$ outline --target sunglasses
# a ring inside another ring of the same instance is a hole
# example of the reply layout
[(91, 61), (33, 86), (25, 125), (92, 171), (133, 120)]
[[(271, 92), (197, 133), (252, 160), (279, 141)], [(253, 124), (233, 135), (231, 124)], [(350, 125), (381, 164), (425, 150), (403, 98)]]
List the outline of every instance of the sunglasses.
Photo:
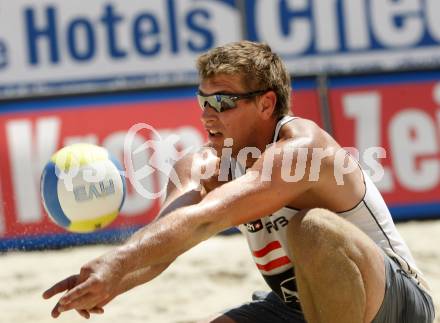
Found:
[(241, 94), (224, 93), (220, 93), (209, 95), (205, 95), (198, 91), (197, 96), (198, 101), (200, 106), (203, 111), (209, 106), (213, 108), (218, 112), (223, 112), (237, 107), (237, 103), (235, 103), (239, 100), (252, 98), (262, 94), (269, 90), (259, 90), (255, 91)]

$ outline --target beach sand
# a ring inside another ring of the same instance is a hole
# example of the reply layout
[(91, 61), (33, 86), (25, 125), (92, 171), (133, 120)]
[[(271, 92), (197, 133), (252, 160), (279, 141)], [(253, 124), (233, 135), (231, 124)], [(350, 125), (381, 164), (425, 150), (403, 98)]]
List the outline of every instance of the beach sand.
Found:
[[(230, 307), (248, 301), (253, 290), (268, 290), (252, 261), (244, 238), (240, 235), (229, 236), (215, 237), (199, 245), (180, 257), (161, 275), (152, 282), (136, 288), (120, 296), (107, 305), (103, 315), (94, 315), (88, 322), (144, 323), (149, 322), (193, 322)], [(44, 300), (40, 297), (43, 291), (57, 281), (77, 272), (82, 264), (108, 250), (113, 246), (86, 246), (53, 251), (31, 252), (12, 252), (0, 255), (0, 323), (42, 323), (57, 322), (74, 323), (88, 321), (73, 312), (64, 313), (57, 320), (51, 319), (50, 312), (57, 299)], [(440, 308), (440, 221), (398, 223), (398, 228), (413, 253), (418, 265), (430, 283), (437, 312)], [(440, 323), (440, 318), (434, 321)]]

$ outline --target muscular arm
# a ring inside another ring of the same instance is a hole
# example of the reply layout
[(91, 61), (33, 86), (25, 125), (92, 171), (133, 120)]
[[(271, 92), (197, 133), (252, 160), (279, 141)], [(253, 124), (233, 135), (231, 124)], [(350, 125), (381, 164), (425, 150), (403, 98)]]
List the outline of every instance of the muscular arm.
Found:
[[(189, 175), (190, 166), (193, 156), (188, 156), (176, 163), (175, 170), (181, 182), (181, 186), (179, 188), (170, 180), (167, 185), (167, 193), (162, 207), (156, 219), (156, 221), (168, 215), (174, 211), (185, 206), (194, 205), (201, 201), (201, 194), (200, 190), (195, 190)], [(119, 287), (118, 294), (123, 293), (141, 284), (143, 284), (153, 279), (163, 272), (173, 262), (175, 258), (159, 263), (155, 263), (148, 266), (139, 266), (127, 272), (122, 279)], [(127, 243), (128, 244), (135, 244), (143, 237), (143, 230), (141, 229), (131, 236)]]
[[(166, 261), (135, 267), (123, 273), (111, 282), (111, 288), (104, 292), (100, 291), (101, 296), (98, 301), (94, 302), (93, 306), (81, 306), (76, 308), (80, 315), (86, 318), (90, 318), (90, 313), (102, 313), (104, 304), (105, 305), (117, 296), (139, 285), (150, 281), (159, 275), (171, 264), (174, 259), (170, 259)], [(167, 187), (167, 195), (165, 199), (164, 204), (157, 218), (161, 219), (181, 207), (198, 203), (201, 199), (200, 191), (193, 190), (188, 173), (188, 168), (191, 158), (189, 157), (178, 162), (175, 166), (176, 171), (182, 181), (182, 185), (178, 188), (170, 181)], [(79, 274), (73, 275), (57, 283), (43, 293), (43, 297), (47, 299), (57, 294), (67, 290), (74, 290), (76, 286), (79, 286), (90, 277), (90, 273), (93, 272), (93, 260), (90, 263), (83, 266)], [(138, 230), (127, 242), (127, 244), (132, 244), (142, 238), (143, 230)], [(58, 317), (62, 310), (60, 308), (61, 298), (52, 311), (52, 317)], [(95, 260), (101, 264), (105, 264), (105, 255)], [(65, 296), (69, 294), (68, 291)]]
[[(273, 170), (271, 180), (262, 181), (264, 165), (264, 156), (273, 155), (273, 149), (285, 149), (285, 143), (269, 148), (246, 174), (211, 191), (197, 204), (176, 209), (166, 217), (155, 222), (142, 229), (137, 237), (116, 250), (114, 257), (118, 258), (122, 271), (129, 271), (135, 268), (141, 268), (147, 264), (152, 265), (171, 261), (187, 250), (204, 240), (229, 227), (255, 220), (271, 213), (290, 203), (295, 197), (306, 191), (309, 187), (308, 181), (304, 180), (293, 183), (283, 180), (281, 173), (282, 163), (282, 153), (275, 154)], [(297, 156), (290, 142), (292, 165), (296, 164)]]
[[(72, 309), (92, 309), (113, 294), (118, 287), (113, 285), (128, 275), (144, 270), (151, 270), (170, 263), (182, 253), (211, 236), (229, 227), (257, 219), (276, 211), (310, 188), (307, 179), (307, 172), (303, 179), (294, 183), (282, 180), (282, 154), (275, 155), (272, 175), (270, 179), (263, 180), (264, 156), (272, 155), (274, 149), (281, 148), (285, 150), (291, 147), (292, 163), (286, 167), (289, 174), (291, 168), (295, 169), (297, 157), (294, 144), (278, 143), (269, 148), (247, 173), (239, 178), (214, 189), (202, 198), (190, 189), (186, 191), (188, 195), (182, 194), (176, 194), (164, 208), (170, 211), (167, 215), (141, 229), (125, 244), (111, 251), (83, 266), (75, 286), (60, 299), (60, 312)], [(197, 204), (186, 203), (179, 205), (177, 196), (184, 200), (189, 199)], [(196, 187), (189, 181), (187, 188)], [(143, 280), (139, 279), (136, 283)]]
[[(157, 263), (146, 267), (142, 266), (140, 268), (129, 271), (123, 277), (118, 285), (118, 288), (116, 296), (121, 294), (137, 286), (148, 282), (154, 279), (170, 266), (174, 259), (162, 263)], [(158, 218), (165, 216), (180, 207), (197, 203), (198, 197), (200, 197), (200, 193), (196, 191), (191, 191), (178, 195), (174, 189), (169, 196), (177, 195), (172, 202), (168, 197), (164, 202), (165, 207), (160, 212)], [(138, 230), (128, 241), (128, 243), (136, 243), (137, 240), (141, 239), (142, 234), (142, 230)]]

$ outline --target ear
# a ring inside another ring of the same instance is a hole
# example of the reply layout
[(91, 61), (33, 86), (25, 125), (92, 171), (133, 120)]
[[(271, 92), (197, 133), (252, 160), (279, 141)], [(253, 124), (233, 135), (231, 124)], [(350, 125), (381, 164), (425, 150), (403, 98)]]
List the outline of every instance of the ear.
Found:
[(266, 120), (272, 118), (275, 108), (277, 100), (277, 97), (275, 92), (271, 90), (261, 95), (259, 104), (260, 106), (260, 113), (263, 119)]

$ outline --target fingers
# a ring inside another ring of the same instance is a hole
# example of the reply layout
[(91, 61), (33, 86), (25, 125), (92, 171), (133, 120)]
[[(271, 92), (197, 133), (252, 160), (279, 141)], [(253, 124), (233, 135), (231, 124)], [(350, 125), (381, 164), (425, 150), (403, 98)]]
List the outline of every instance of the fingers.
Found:
[[(88, 310), (84, 309), (77, 309), (75, 310), (79, 313), (78, 314), (87, 319), (89, 319), (91, 315), (89, 314), (102, 314), (104, 313), (104, 309), (101, 307), (97, 306)], [(63, 310), (63, 308), (60, 309), (60, 305), (61, 304), (57, 303), (51, 313), (52, 317), (55, 318), (59, 317)]]
[(42, 295), (43, 298), (46, 299), (50, 298), (55, 295), (64, 291), (70, 289), (75, 285), (77, 281), (78, 275), (73, 275), (57, 283), (50, 288), (45, 291)]
[(104, 313), (104, 309), (101, 307), (95, 307), (91, 309), (90, 308), (89, 312), (95, 314), (102, 314)]
[[(71, 301), (71, 302), (63, 304), (58, 305), (58, 311), (61, 312), (67, 311), (73, 309), (91, 309), (98, 308), (96, 305), (98, 304), (101, 298), (100, 295), (93, 294), (89, 293)], [(99, 312), (99, 310), (96, 311)]]
[(102, 308), (97, 307), (87, 310), (76, 310), (81, 316), (87, 319), (88, 319), (92, 316), (89, 314), (102, 314), (104, 313), (104, 309)]
[(60, 304), (58, 303), (57, 303), (54, 308), (53, 308), (51, 312), (51, 316), (54, 318), (57, 318), (61, 313), (59, 309)]
[(42, 293), (42, 297), (46, 299), (50, 298), (58, 293), (65, 292), (65, 293), (51, 311), (52, 318), (56, 318), (60, 316), (62, 312), (74, 309), (76, 310), (78, 314), (87, 319), (89, 319), (92, 314), (101, 314), (104, 312), (103, 305), (105, 304), (105, 300), (109, 297), (108, 294), (103, 292), (103, 285), (99, 279), (93, 275), (88, 267), (83, 267), (79, 275), (73, 275), (57, 283)]
[(80, 298), (90, 292), (91, 292), (91, 287), (93, 287), (93, 282), (90, 278), (82, 283), (74, 287), (67, 292), (60, 298), (59, 302), (61, 305), (65, 305), (70, 303), (74, 300), (76, 300)]
[[(57, 283), (43, 293), (42, 297), (46, 299), (50, 298), (55, 295), (64, 291), (73, 288), (77, 284), (78, 280), (78, 275), (73, 275)], [(61, 314), (60, 305), (59, 301), (52, 310), (51, 315), (53, 318), (57, 318)], [(82, 309), (76, 309), (79, 315), (89, 320), (90, 316), (89, 311)], [(100, 311), (96, 311), (97, 314)]]
[(90, 318), (90, 314), (89, 311), (85, 310), (76, 310), (79, 314), (80, 315), (85, 318), (88, 319)]

